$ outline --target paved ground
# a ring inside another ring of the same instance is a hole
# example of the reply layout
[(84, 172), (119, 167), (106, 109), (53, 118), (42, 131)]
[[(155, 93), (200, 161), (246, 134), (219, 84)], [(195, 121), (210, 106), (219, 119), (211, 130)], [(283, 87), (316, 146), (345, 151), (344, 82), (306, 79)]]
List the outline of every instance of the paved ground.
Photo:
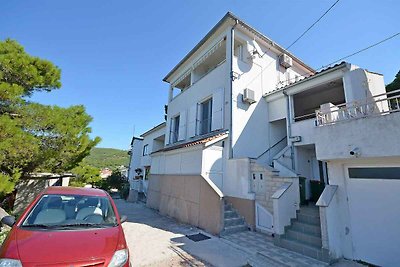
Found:
[[(178, 223), (173, 219), (160, 215), (154, 211), (145, 207), (143, 204), (129, 203), (119, 199), (115, 200), (120, 214), (127, 215), (128, 221), (123, 226), (131, 255), (131, 262), (133, 266), (226, 266), (233, 267), (246, 265), (247, 261), (247, 256), (246, 254), (224, 242), (220, 239), (188, 225)], [(198, 233), (201, 232), (211, 237), (211, 239), (198, 242), (191, 241), (185, 235)]]
[[(132, 266), (208, 266), (225, 267), (246, 266), (249, 262), (255, 266), (266, 266), (270, 267), (281, 266), (300, 266), (315, 267), (328, 265), (302, 255), (274, 246), (271, 239), (264, 235), (254, 232), (247, 232), (235, 234), (222, 238), (213, 236), (189, 225), (181, 224), (170, 218), (163, 216), (139, 203), (129, 203), (120, 199), (115, 199), (120, 214), (127, 215), (128, 221), (123, 226), (131, 255)], [(207, 240), (195, 242), (187, 238), (186, 235), (195, 234), (200, 232), (212, 238)], [(339, 267), (357, 267), (362, 265), (343, 260), (332, 266)]]

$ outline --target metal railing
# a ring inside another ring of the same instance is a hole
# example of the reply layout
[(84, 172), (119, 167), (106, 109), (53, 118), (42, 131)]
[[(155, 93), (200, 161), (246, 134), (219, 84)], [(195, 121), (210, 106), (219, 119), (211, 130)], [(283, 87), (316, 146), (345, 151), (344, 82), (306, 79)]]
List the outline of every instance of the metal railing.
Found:
[(353, 119), (362, 118), (381, 115), (388, 114), (395, 112), (400, 111), (400, 89), (397, 90), (373, 96), (361, 101), (355, 101), (334, 106), (330, 107), (329, 111), (316, 110), (316, 125), (319, 126), (327, 125), (339, 122), (346, 121)]
[[(286, 140), (287, 140), (287, 136), (285, 136), (282, 138), (270, 147), (267, 149), (257, 157), (255, 158), (250, 158), (252, 159), (256, 159), (256, 160), (260, 158), (265, 155), (265, 154), (269, 152), (268, 160), (269, 159), (271, 158), (271, 151), (274, 147), (278, 146), (278, 145)], [(282, 149), (281, 147), (280, 149)], [(273, 156), (275, 156), (274, 154)], [(270, 163), (269, 161), (268, 163)]]

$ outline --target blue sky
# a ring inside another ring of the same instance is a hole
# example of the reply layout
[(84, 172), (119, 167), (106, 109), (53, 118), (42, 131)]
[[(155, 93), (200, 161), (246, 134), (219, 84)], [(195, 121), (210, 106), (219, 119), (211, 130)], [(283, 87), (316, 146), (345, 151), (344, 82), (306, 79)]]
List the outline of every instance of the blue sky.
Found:
[[(187, 0), (157, 1), (120, 1), (78, 0), (58, 1), (48, 0), (4, 1), (0, 1), (0, 39), (10, 38), (15, 39), (23, 45), (28, 53), (50, 60), (62, 69), (62, 89), (53, 92), (36, 94), (32, 99), (41, 103), (64, 106), (83, 104), (94, 120), (91, 124), (93, 136), (99, 136), (103, 139), (99, 146), (127, 149), (135, 127), (135, 134), (139, 135), (153, 126), (163, 121), (163, 106), (167, 103), (168, 85), (161, 80), (197, 42), (230, 10), (236, 15), (283, 46), (289, 45), (332, 4), (335, 0), (239, 1), (220, 0), (198, 1)], [(400, 23), (398, 16), (400, 9), (400, 0), (341, 0), (316, 26), (291, 48), (292, 52), (312, 67), (318, 68), (330, 62), (383, 39), (399, 31)], [(398, 37), (347, 60), (364, 68), (384, 74), (386, 83), (391, 81), (400, 68), (400, 38)]]

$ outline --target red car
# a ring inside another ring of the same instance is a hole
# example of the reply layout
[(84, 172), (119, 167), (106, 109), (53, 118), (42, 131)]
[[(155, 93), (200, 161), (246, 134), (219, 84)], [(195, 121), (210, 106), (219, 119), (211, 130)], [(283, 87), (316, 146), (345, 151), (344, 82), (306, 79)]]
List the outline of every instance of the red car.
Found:
[(33, 266), (64, 266), (68, 267), (85, 266), (95, 267), (100, 266), (108, 266), (112, 267), (129, 266), (129, 253), (121, 223), (127, 219), (124, 215), (121, 219), (111, 196), (101, 189), (62, 187), (49, 187), (40, 194), (28, 207), (16, 222), (14, 217), (7, 216), (2, 219), (3, 223), (13, 227), (0, 250), (0, 266), (22, 266), (26, 267)]

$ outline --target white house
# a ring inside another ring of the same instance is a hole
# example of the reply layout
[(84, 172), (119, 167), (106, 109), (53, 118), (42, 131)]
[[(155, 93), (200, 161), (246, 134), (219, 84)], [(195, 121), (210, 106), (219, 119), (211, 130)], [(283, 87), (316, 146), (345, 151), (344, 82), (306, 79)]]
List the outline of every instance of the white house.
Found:
[(163, 138), (164, 145), (159, 144), (146, 161), (150, 173), (147, 200), (147, 205), (163, 213), (220, 235), (251, 229), (273, 234), (275, 244), (326, 262), (342, 257), (393, 267), (400, 260), (395, 251), (400, 240), (400, 232), (395, 227), (400, 224), (399, 192), (400, 146), (396, 141), (400, 133), (399, 97), (386, 94), (382, 76), (345, 62), (317, 72), (274, 42), (232, 14), (228, 12), (211, 30), (163, 79), (170, 84), (167, 117)]
[[(163, 213), (204, 228), (214, 233), (227, 232), (245, 228), (241, 224), (228, 226), (224, 220), (224, 200), (233, 205), (245, 219), (245, 223), (251, 228), (256, 229), (256, 196), (255, 191), (264, 188), (259, 173), (263, 171), (270, 173), (274, 171), (267, 162), (271, 157), (287, 145), (285, 120), (269, 123), (268, 116), (268, 103), (263, 99), (263, 95), (275, 89), (278, 84), (286, 84), (292, 78), (298, 79), (314, 73), (313, 69), (247, 24), (228, 12), (205, 37), (168, 73), (163, 80), (170, 84), (165, 139), (165, 148), (152, 154), (151, 173), (147, 204)], [(255, 180), (251, 179), (251, 171), (256, 171)], [(272, 214), (268, 215), (272, 222)], [(273, 146), (273, 151), (267, 151)]]
[(131, 190), (132, 196), (130, 196), (130, 200), (136, 200), (138, 196), (138, 193), (142, 193), (147, 194), (148, 180), (150, 172), (151, 160), (151, 153), (160, 149), (164, 147), (165, 131), (165, 127), (166, 123), (163, 122), (142, 134), (140, 137), (132, 137), (131, 148), (129, 152), (130, 156), (130, 161), (128, 178), (130, 183)]
[[(266, 94), (265, 98), (271, 108), (281, 105), (280, 116), (270, 116), (270, 120), (286, 118), (289, 139), (286, 152), (278, 154), (273, 161), (275, 168), (283, 171), (287, 169), (306, 179), (306, 199), (312, 198), (313, 192), (312, 182), (319, 181), (324, 189), (321, 196), (317, 193), (317, 214), (302, 214), (302, 208), (296, 213), (291, 202), (282, 198), (292, 199), (288, 190), (274, 200), (274, 217), (281, 225), (275, 225), (276, 240), (278, 244), (312, 256), (317, 252), (317, 258), (327, 257), (331, 259), (343, 257), (367, 262), (383, 266), (396, 266), (400, 259), (396, 252), (400, 239), (398, 227), (400, 223), (400, 209), (396, 203), (400, 203), (400, 144), (390, 141), (398, 139), (400, 132), (400, 99), (396, 92), (386, 93), (382, 75), (365, 70), (351, 64), (343, 62), (322, 71), (302, 80)], [(319, 231), (320, 235), (308, 235), (307, 230), (299, 231), (299, 222), (305, 219), (317, 225), (307, 226), (309, 231)], [(295, 241), (322, 247), (321, 251), (307, 251), (307, 247), (298, 245)], [(309, 243), (300, 238), (292, 238), (297, 234), (309, 239)], [(286, 214), (292, 209), (291, 215)]]
[(128, 152), (129, 156), (130, 154), (130, 159), (128, 171), (128, 179), (129, 181), (133, 180), (139, 175), (135, 170), (142, 167), (141, 166), (141, 156), (143, 144), (143, 138), (141, 137), (135, 137), (135, 135), (132, 139), (130, 146), (131, 146), (130, 150)]

